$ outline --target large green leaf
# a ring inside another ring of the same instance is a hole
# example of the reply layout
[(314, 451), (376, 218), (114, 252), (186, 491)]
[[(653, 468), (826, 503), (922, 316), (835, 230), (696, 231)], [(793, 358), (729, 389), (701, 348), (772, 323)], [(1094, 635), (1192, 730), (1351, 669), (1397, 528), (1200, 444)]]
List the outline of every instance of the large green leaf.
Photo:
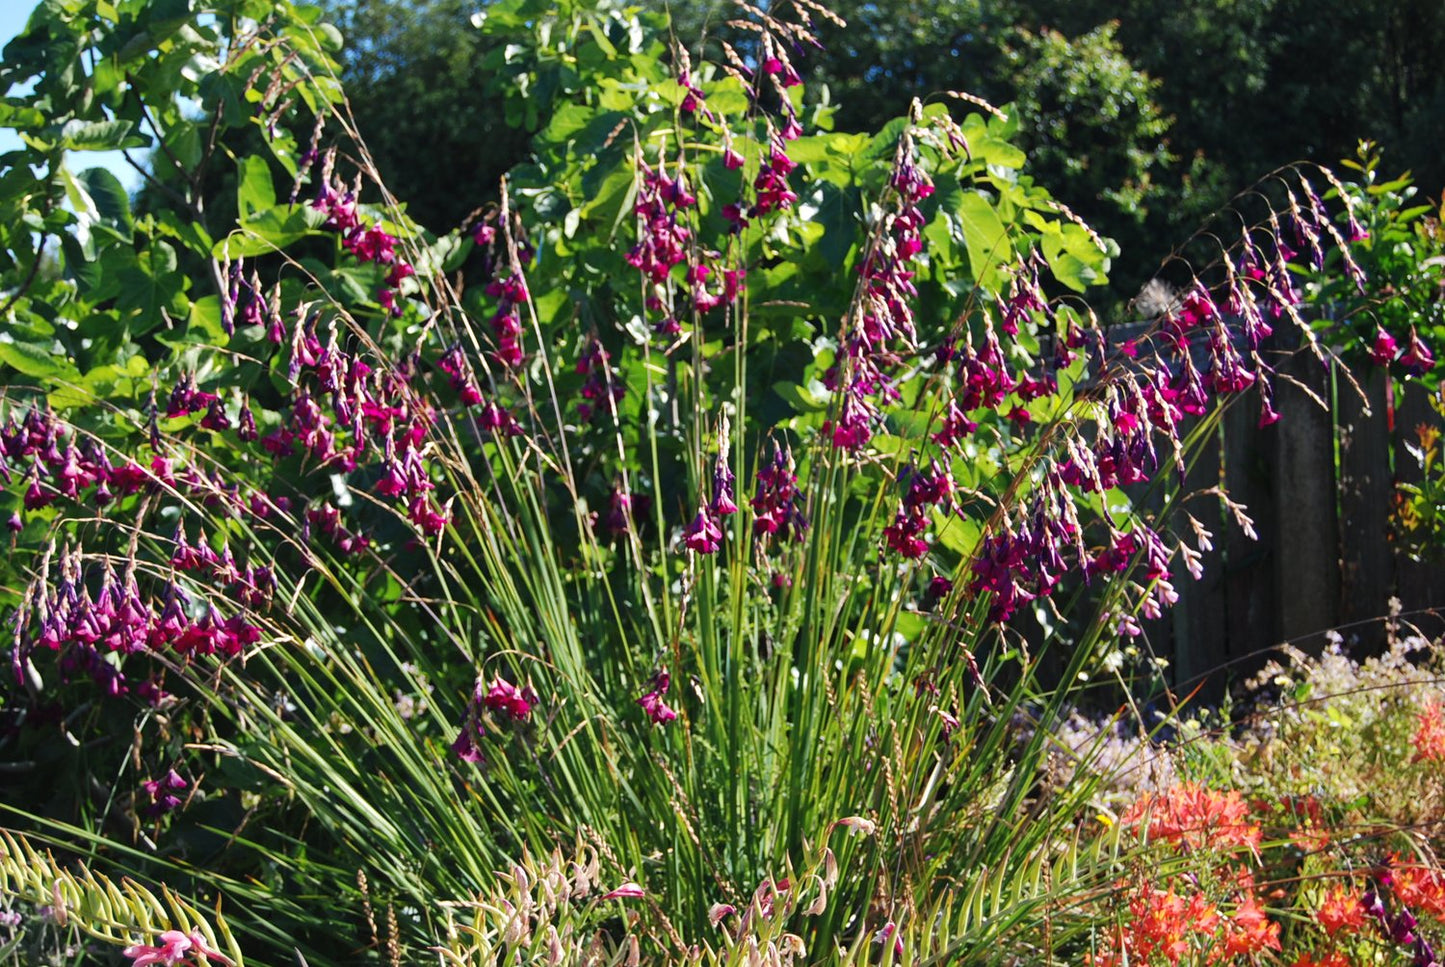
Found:
[(138, 312), (138, 319), (132, 323), (130, 329), (133, 334), (144, 333), (162, 322), (168, 314), (172, 319), (186, 313), (188, 305), (184, 295), (185, 279), (177, 270), (178, 260), (174, 248), (164, 241), (154, 241), (147, 250), (138, 256), (136, 266), (122, 273), (117, 304), (120, 309)]
[(254, 257), (275, 252), (299, 240), (312, 232), (305, 211), (299, 208), (289, 210), (273, 207), (259, 213), (227, 237), (216, 242), (212, 250), (213, 257), (222, 258)]
[(962, 230), (971, 271), (977, 285), (995, 290), (1001, 280), (1000, 267), (1011, 260), (1012, 248), (1007, 230), (988, 198), (978, 191), (964, 191), (959, 196), (956, 211)]
[(1057, 231), (1044, 234), (1041, 241), (1041, 248), (1053, 274), (1058, 281), (1076, 292), (1084, 292), (1087, 286), (1105, 283), (1110, 261), (1108, 254), (1100, 249), (1086, 231), (1074, 224), (1065, 224)]
[(77, 179), (87, 192), (94, 204), (97, 215), (106, 224), (115, 228), (128, 238), (132, 232), (133, 220), (129, 196), (118, 178), (110, 171), (104, 168), (95, 167), (82, 172)]
[(197, 335), (205, 341), (220, 345), (226, 338), (222, 322), (222, 314), (218, 296), (210, 295), (191, 302), (188, 318), (187, 335)]
[(263, 157), (255, 154), (244, 159), (238, 167), (237, 178), (237, 203), (240, 217), (244, 222), (257, 214), (273, 208), (276, 204), (276, 194), (269, 166)]
[(192, 219), (185, 214), (167, 208), (155, 213), (156, 227), (159, 233), (180, 242), (197, 255), (210, 258), (214, 242), (200, 223)]
[(28, 376), (39, 378), (54, 377), (65, 372), (67, 368), (64, 360), (58, 357), (46, 345), (31, 343), (0, 340), (0, 363)]
[(124, 120), (106, 121), (92, 121), (72, 120), (65, 123), (60, 129), (60, 136), (57, 146), (70, 150), (97, 151), (150, 147), (150, 141), (148, 137), (134, 132), (134, 122)]

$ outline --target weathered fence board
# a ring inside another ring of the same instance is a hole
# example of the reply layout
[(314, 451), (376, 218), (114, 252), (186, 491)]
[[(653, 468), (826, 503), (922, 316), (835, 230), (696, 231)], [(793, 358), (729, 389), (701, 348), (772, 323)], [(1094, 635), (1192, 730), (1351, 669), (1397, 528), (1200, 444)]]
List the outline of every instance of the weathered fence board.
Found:
[(1389, 431), (1385, 373), (1377, 368), (1357, 375), (1337, 370), (1335, 401), (1339, 465), (1340, 577), (1340, 630), (1348, 642), (1367, 650), (1377, 650), (1385, 641), (1383, 618), (1394, 590), (1392, 544), (1385, 538), (1389, 531), (1389, 515), (1394, 487), (1390, 467), (1391, 445)]
[[(1257, 389), (1238, 400), (1226, 410), (1222, 431), (1225, 464), (1224, 487), (1230, 498), (1243, 504), (1254, 522), (1257, 538), (1250, 539), (1228, 514), (1223, 526), (1225, 608), (1227, 637), (1215, 664), (1229, 662), (1232, 670), (1247, 668), (1254, 656), (1276, 643), (1278, 632), (1277, 605), (1283, 584), (1279, 572), (1282, 548), (1290, 548), (1290, 542), (1269, 526), (1282, 502), (1275, 487), (1274, 470), (1269, 460), (1267, 447), (1274, 427), (1259, 428)], [(1221, 684), (1212, 683), (1217, 691)]]
[[(1258, 427), (1259, 402), (1254, 391), (1233, 403), (1188, 475), (1185, 492), (1197, 493), (1222, 484), (1232, 499), (1246, 506), (1260, 536), (1250, 540), (1215, 497), (1194, 496), (1180, 504), (1215, 533), (1215, 549), (1206, 556), (1204, 579), (1195, 583), (1180, 568), (1175, 576), (1181, 597), (1166, 631), (1160, 622), (1149, 626), (1155, 649), (1172, 645), (1175, 684), (1186, 690), (1208, 675), (1202, 697), (1217, 698), (1228, 680), (1252, 673), (1281, 642), (1318, 654), (1336, 629), (1363, 655), (1376, 652), (1384, 646), (1392, 601), (1398, 601), (1403, 629), (1445, 635), (1445, 566), (1411, 561), (1391, 534), (1391, 513), (1399, 483), (1419, 479), (1419, 468), (1404, 446), (1417, 441), (1416, 425), (1443, 422), (1427, 402), (1430, 389), (1413, 380), (1394, 392), (1382, 369), (1364, 365), (1346, 373), (1337, 361), (1328, 367), (1307, 351), (1277, 357), (1274, 405), (1282, 418), (1270, 427)], [(1298, 333), (1277, 333), (1277, 345), (1298, 344)], [(1188, 534), (1182, 517), (1173, 523), (1178, 532)]]
[[(1223, 595), (1224, 580), (1223, 531), (1218, 498), (1187, 496), (1220, 486), (1222, 482), (1221, 438), (1216, 426), (1189, 466), (1181, 490), (1185, 494), (1180, 509), (1195, 516), (1213, 535), (1212, 548), (1202, 553), (1203, 576), (1196, 582), (1179, 563), (1172, 578), (1181, 598), (1172, 612), (1174, 682), (1186, 692), (1199, 684), (1218, 663), (1217, 649), (1220, 642), (1227, 641)], [(1186, 437), (1195, 431), (1199, 421), (1192, 417), (1182, 426), (1182, 435)], [(1188, 538), (1193, 545), (1194, 539), (1191, 533)]]
[(1340, 577), (1338, 562), (1338, 526), (1332, 413), (1319, 403), (1330, 401), (1329, 371), (1309, 353), (1297, 353), (1278, 363), (1275, 384), (1275, 404), (1282, 417), (1264, 437), (1273, 471), (1273, 514), (1260, 523), (1272, 522), (1280, 552), (1275, 558), (1275, 575), (1279, 592), (1276, 599), (1274, 630), (1278, 640), (1287, 641), (1312, 652), (1323, 649), (1324, 633), (1338, 625)]
[[(1317, 655), (1337, 630), (1359, 654), (1377, 653), (1386, 643), (1393, 608), (1400, 609), (1395, 628), (1437, 637), (1445, 634), (1445, 566), (1411, 560), (1391, 531), (1398, 484), (1419, 480), (1420, 470), (1405, 445), (1418, 443), (1416, 427), (1423, 422), (1445, 429), (1428, 400), (1433, 388), (1414, 380), (1391, 382), (1381, 368), (1365, 364), (1348, 371), (1336, 360), (1326, 364), (1309, 351), (1290, 351), (1301, 343), (1298, 331), (1282, 325), (1266, 348), (1277, 371), (1273, 384), (1278, 423), (1260, 428), (1258, 389), (1233, 401), (1195, 452), (1182, 483), (1163, 470), (1179, 488), (1170, 527), (1194, 547), (1196, 540), (1182, 513), (1194, 515), (1213, 535), (1213, 548), (1203, 552), (1204, 577), (1195, 582), (1178, 559), (1171, 577), (1180, 599), (1168, 615), (1142, 624), (1148, 648), (1171, 661), (1171, 678), (1180, 694), (1196, 690), (1206, 702), (1220, 698), (1228, 682), (1254, 673), (1277, 646), (1285, 642)], [(1137, 510), (1150, 517), (1163, 513), (1163, 488), (1140, 486), (1127, 491)], [(1247, 536), (1217, 494), (1220, 487), (1253, 518), (1258, 539)], [(1138, 323), (1109, 331), (1111, 345), (1140, 336), (1150, 324)], [(1180, 428), (1185, 437), (1199, 429), (1200, 419), (1189, 416)], [(1206, 370), (1207, 357), (1195, 361)]]
[[(1434, 636), (1445, 634), (1445, 566), (1413, 561), (1403, 553), (1395, 553), (1395, 595), (1398, 599), (1404, 619), (1423, 633)], [(1402, 483), (1417, 483), (1420, 479), (1420, 470), (1417, 463), (1405, 448), (1407, 444), (1418, 445), (1417, 427), (1422, 424), (1440, 426), (1441, 419), (1428, 404), (1429, 389), (1418, 383), (1408, 383), (1395, 400), (1392, 440), (1394, 452), (1395, 479)]]

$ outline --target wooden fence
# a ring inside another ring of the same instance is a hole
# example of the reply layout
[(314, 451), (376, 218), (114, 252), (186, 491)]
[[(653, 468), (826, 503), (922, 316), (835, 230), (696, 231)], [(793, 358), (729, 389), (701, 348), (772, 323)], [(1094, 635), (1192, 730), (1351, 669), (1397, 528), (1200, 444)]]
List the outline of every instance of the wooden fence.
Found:
[[(1404, 448), (1417, 441), (1416, 426), (1442, 423), (1427, 401), (1430, 390), (1416, 380), (1391, 388), (1379, 367), (1358, 367), (1350, 374), (1302, 352), (1279, 363), (1280, 374), (1274, 383), (1279, 422), (1259, 429), (1257, 391), (1252, 390), (1228, 409), (1186, 476), (1182, 509), (1190, 512), (1214, 533), (1213, 549), (1205, 554), (1203, 578), (1196, 582), (1180, 567), (1173, 580), (1181, 598), (1171, 613), (1144, 626), (1154, 653), (1171, 659), (1175, 684), (1186, 688), (1204, 680), (1203, 698), (1218, 698), (1228, 679), (1256, 672), (1273, 646), (1286, 641), (1314, 654), (1325, 648), (1327, 631), (1337, 630), (1359, 655), (1382, 649), (1393, 600), (1398, 601), (1397, 627), (1437, 637), (1445, 632), (1445, 567), (1411, 561), (1392, 536), (1391, 515), (1397, 484), (1420, 479), (1419, 463)], [(1259, 539), (1248, 538), (1216, 497), (1198, 493), (1221, 485), (1252, 517)]]

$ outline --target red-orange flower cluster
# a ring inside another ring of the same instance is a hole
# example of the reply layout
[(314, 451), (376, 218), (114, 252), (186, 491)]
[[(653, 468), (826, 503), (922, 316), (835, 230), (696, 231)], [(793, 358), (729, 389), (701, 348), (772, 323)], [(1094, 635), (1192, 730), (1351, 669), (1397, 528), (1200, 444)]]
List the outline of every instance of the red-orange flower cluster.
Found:
[(1316, 914), (1316, 919), (1331, 938), (1341, 931), (1352, 933), (1362, 930), (1365, 925), (1367, 912), (1358, 895), (1353, 891), (1344, 887), (1335, 887), (1330, 890), (1321, 904)]
[(1437, 700), (1431, 700), (1425, 704), (1419, 714), (1417, 730), (1411, 741), (1417, 751), (1411, 762), (1427, 761), (1445, 762), (1445, 704)]
[(1125, 964), (1144, 963), (1157, 954), (1176, 966), (1189, 951), (1191, 934), (1211, 938), (1221, 921), (1216, 908), (1201, 892), (1187, 898), (1178, 894), (1172, 886), (1166, 892), (1144, 882), (1129, 900), (1129, 920), (1112, 939), (1109, 949), (1090, 955), (1090, 967), (1120, 967)]
[(1252, 956), (1266, 949), (1280, 950), (1280, 925), (1269, 918), (1265, 910), (1260, 907), (1252, 895), (1246, 894), (1230, 917), (1224, 921), (1223, 945), (1212, 950), (1210, 954), (1210, 962), (1237, 956)]
[(1428, 914), (1436, 919), (1445, 920), (1445, 871), (1413, 863), (1400, 863), (1397, 857), (1392, 857), (1393, 889), (1401, 901), (1414, 912)]
[(1238, 791), (1216, 791), (1189, 781), (1175, 786), (1162, 796), (1145, 793), (1123, 816), (1123, 823), (1140, 825), (1150, 838), (1193, 848), (1229, 849), (1242, 847), (1254, 850), (1258, 848), (1261, 838), (1260, 827), (1250, 820), (1248, 807)]
[(1301, 953), (1290, 967), (1353, 967), (1352, 961), (1343, 953), (1338, 951), (1333, 951), (1325, 953)]

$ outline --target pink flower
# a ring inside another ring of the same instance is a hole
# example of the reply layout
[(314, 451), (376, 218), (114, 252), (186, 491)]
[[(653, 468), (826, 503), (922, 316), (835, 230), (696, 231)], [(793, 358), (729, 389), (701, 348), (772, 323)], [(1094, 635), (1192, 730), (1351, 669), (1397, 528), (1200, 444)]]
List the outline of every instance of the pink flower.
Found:
[(184, 962), (193, 954), (200, 964), (208, 963), (210, 958), (215, 958), (226, 964), (233, 962), (209, 946), (198, 930), (185, 933), (178, 930), (171, 930), (161, 933), (158, 939), (162, 942), (157, 946), (134, 944), (121, 951), (124, 956), (132, 959), (131, 967), (149, 967), (155, 965), (174, 967)]
[(495, 711), (505, 711), (514, 721), (523, 721), (527, 719), (533, 706), (538, 700), (536, 693), (529, 688), (520, 688), (499, 678), (493, 682), (484, 698), (484, 703), (488, 709)]
[(449, 748), (463, 761), (476, 764), (486, 760), (481, 749), (481, 743), (486, 734), (481, 718), (477, 712), (474, 701), (469, 707), (463, 718), (460, 732)]
[(143, 788), (152, 801), (145, 811), (148, 816), (155, 817), (168, 813), (182, 805), (183, 800), (176, 794), (188, 788), (189, 783), (172, 768), (165, 776), (157, 780), (148, 780), (142, 783)]
[(627, 882), (606, 894), (601, 897), (602, 900), (635, 898), (643, 898), (646, 894), (645, 890), (639, 885), (631, 882)]
[(800, 496), (790, 450), (786, 447), (778, 447), (775, 442), (771, 462), (765, 462), (757, 473), (757, 490), (750, 503), (754, 513), (754, 534), (775, 536), (780, 540), (792, 539), (801, 541), (808, 526), (807, 518), (799, 505)]
[(882, 945), (892, 941), (895, 957), (902, 957), (905, 949), (896, 923), (889, 921), (875, 934), (874, 943)]
[(716, 552), (720, 546), (723, 536), (721, 531), (706, 509), (698, 513), (694, 520), (684, 532), (683, 543), (688, 548), (703, 554), (711, 554)]
[(716, 927), (727, 917), (737, 912), (734, 905), (725, 903), (715, 903), (710, 908), (708, 916), (710, 924)]
[(1371, 351), (1371, 358), (1377, 365), (1386, 366), (1395, 359), (1398, 349), (1397, 341), (1382, 328), (1378, 328)]
[(1404, 354), (1400, 357), (1399, 362), (1408, 369), (1421, 373), (1428, 371), (1435, 363), (1429, 347), (1419, 337), (1416, 330), (1412, 325), (1409, 343)]
[(677, 718), (677, 713), (665, 703), (663, 698), (670, 686), (670, 674), (666, 669), (662, 669), (654, 676), (652, 690), (636, 700), (649, 717), (654, 725), (662, 725)]
[(380, 228), (374, 227), (361, 229), (359, 225), (343, 238), (343, 245), (361, 261), (389, 264), (395, 261), (395, 238)]
[(445, 509), (439, 510), (424, 496), (416, 496), (408, 506), (408, 515), (410, 520), (426, 534), (436, 534), (444, 530), (450, 519), (449, 514)]

